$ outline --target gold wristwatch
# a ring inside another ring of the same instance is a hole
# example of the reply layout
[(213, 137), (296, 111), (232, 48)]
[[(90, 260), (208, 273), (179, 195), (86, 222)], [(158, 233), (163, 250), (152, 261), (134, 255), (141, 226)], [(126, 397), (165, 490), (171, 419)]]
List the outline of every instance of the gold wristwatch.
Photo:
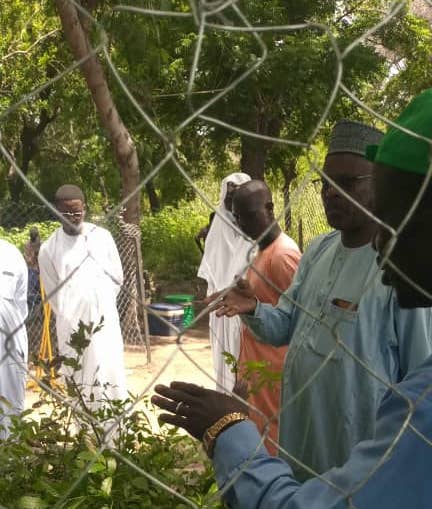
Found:
[(249, 419), (246, 414), (239, 412), (234, 412), (226, 415), (221, 418), (215, 423), (206, 430), (203, 436), (203, 447), (207, 455), (212, 459), (215, 441), (219, 434), (223, 431), (228, 427), (238, 422)]

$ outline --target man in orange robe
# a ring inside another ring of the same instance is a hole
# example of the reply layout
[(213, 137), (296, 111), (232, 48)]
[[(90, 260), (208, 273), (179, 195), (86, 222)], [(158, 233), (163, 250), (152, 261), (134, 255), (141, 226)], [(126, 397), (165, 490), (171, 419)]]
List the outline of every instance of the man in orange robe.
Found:
[[(299, 249), (294, 240), (282, 232), (274, 217), (274, 209), (271, 193), (264, 181), (252, 180), (241, 185), (236, 191), (233, 198), (233, 210), (234, 216), (241, 230), (251, 238), (258, 241), (258, 252), (246, 276), (255, 295), (260, 302), (276, 305), (281, 294), (290, 286), (301, 256)], [(287, 347), (276, 347), (257, 341), (249, 328), (242, 326), (239, 362), (241, 379), (248, 382), (249, 396), (248, 401), (262, 413), (251, 410), (251, 416), (262, 434), (268, 430), (268, 436), (276, 442), (278, 441), (278, 429), (280, 402), (280, 380), (272, 381), (273, 373), (278, 374), (282, 372)], [(247, 364), (255, 361), (264, 362), (264, 378), (258, 375), (256, 368), (260, 369), (258, 365)], [(277, 447), (267, 440), (265, 445), (272, 454), (277, 454)]]

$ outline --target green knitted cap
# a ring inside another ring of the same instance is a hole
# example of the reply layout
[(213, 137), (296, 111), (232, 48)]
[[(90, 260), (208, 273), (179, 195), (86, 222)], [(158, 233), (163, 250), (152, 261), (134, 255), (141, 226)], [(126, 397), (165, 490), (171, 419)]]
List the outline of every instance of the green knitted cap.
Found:
[(400, 170), (414, 173), (427, 174), (430, 163), (432, 140), (432, 89), (427, 89), (412, 100), (395, 122), (397, 124), (415, 133), (430, 139), (430, 143), (424, 140), (419, 139), (400, 130), (391, 126), (378, 145), (369, 145), (366, 150), (366, 158), (371, 161), (383, 164)]

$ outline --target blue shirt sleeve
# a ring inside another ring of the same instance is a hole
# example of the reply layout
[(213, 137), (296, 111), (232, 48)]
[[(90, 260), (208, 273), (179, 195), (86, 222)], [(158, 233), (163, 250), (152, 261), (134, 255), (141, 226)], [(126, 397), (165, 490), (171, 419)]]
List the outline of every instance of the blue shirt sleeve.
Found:
[(290, 343), (290, 329), (292, 313), (292, 306), (288, 305), (283, 308), (278, 307), (274, 307), (270, 304), (257, 302), (257, 304), (254, 315), (240, 315), (241, 320), (252, 332), (258, 341), (276, 346), (282, 346)]
[(404, 309), (398, 305), (396, 296), (393, 291), (392, 299), (395, 333), (398, 343), (400, 375), (403, 379), (408, 373), (416, 368), (428, 358), (432, 353), (432, 339), (431, 335), (432, 327), (432, 308), (426, 308)]
[(405, 509), (410, 506), (419, 509), (431, 509), (432, 487), (430, 480), (432, 466), (432, 398), (431, 394), (432, 380), (432, 360), (425, 369), (421, 369), (413, 376), (387, 392), (379, 409), (375, 439), (361, 443), (354, 449), (347, 463), (341, 468), (334, 468), (322, 476), (300, 484), (293, 477), (291, 468), (279, 458), (270, 457), (262, 445), (262, 440), (254, 425), (247, 421), (232, 426), (218, 437), (215, 447), (214, 462), (217, 481), (228, 507), (242, 509), (343, 509), (353, 508), (360, 509)]

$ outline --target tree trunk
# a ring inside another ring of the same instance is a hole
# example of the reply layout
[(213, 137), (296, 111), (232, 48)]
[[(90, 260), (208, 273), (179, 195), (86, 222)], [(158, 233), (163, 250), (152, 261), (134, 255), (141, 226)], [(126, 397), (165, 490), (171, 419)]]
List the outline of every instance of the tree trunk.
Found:
[[(44, 107), (39, 114), (37, 120), (29, 116), (25, 116), (20, 138), (20, 143), (15, 152), (14, 156), (18, 166), (25, 176), (29, 173), (30, 164), (32, 160), (38, 152), (39, 144), (40, 139), (48, 125), (54, 119), (56, 114), (50, 115)], [(8, 176), (8, 182), (11, 199), (14, 202), (20, 202), (25, 183), (12, 167)], [(47, 100), (51, 93), (52, 87), (49, 87), (39, 94), (41, 98)], [(48, 69), (47, 76), (48, 78), (52, 77)]]
[[(80, 68), (89, 89), (95, 105), (112, 146), (120, 170), (122, 186), (122, 198), (126, 199), (123, 220), (117, 240), (124, 273), (124, 281), (121, 294), (125, 297), (119, 309), (123, 334), (125, 343), (136, 342), (141, 343), (141, 330), (139, 321), (137, 283), (140, 272), (138, 265), (140, 259), (135, 252), (135, 246), (140, 246), (140, 231), (139, 227), (140, 211), (140, 192), (136, 191), (140, 182), (139, 163), (136, 147), (115, 106), (102, 65), (96, 55), (89, 56), (91, 52), (89, 33), (91, 29), (91, 21), (83, 15), (80, 16), (75, 6), (68, 0), (56, 0), (56, 5), (65, 35), (75, 60), (85, 59)], [(98, 5), (99, 0), (86, 0), (85, 7), (91, 11)]]
[(248, 174), (253, 179), (257, 179), (264, 180), (265, 165), (268, 148), (267, 143), (257, 139), (243, 136), (241, 138), (241, 162), (240, 160), (241, 171)]
[[(254, 179), (264, 180), (264, 176), (266, 167), (266, 161), (269, 149), (271, 148), (271, 142), (260, 139), (245, 136), (241, 136), (241, 160), (240, 162), (241, 170), (249, 175)], [(263, 107), (257, 111), (256, 119), (255, 133), (267, 136), (278, 137), (280, 133), (280, 120), (268, 114)]]
[(292, 182), (296, 175), (296, 160), (293, 156), (287, 160), (286, 164), (282, 169), (284, 180), (283, 188), (284, 204), (284, 216), (285, 229), (288, 233), (290, 231), (292, 219), (292, 215), (290, 199), (290, 186)]
[(82, 22), (75, 6), (68, 0), (56, 0), (56, 5), (61, 21), (64, 33), (76, 61), (89, 57), (79, 66), (85, 79), (100, 117), (103, 126), (106, 130), (112, 146), (120, 170), (122, 183), (122, 198), (127, 198), (131, 193), (135, 193), (125, 204), (124, 220), (129, 223), (139, 224), (140, 206), (140, 193), (135, 192), (139, 184), (140, 177), (139, 172), (139, 163), (135, 145), (117, 110), (110, 92), (103, 68), (97, 56), (93, 55), (89, 56), (91, 49), (88, 32), (89, 28), (87, 22)]
[[(26, 119), (23, 126), (20, 137), (20, 144), (15, 153), (15, 159), (19, 167), (25, 176), (26, 174), (27, 176), (31, 160), (36, 153), (36, 136), (34, 127), (30, 125), (28, 120)], [(9, 177), (9, 187), (11, 199), (12, 201), (17, 203), (20, 201), (24, 187), (24, 182), (20, 176), (14, 171)]]
[(159, 197), (156, 192), (154, 185), (152, 181), (149, 181), (145, 186), (148, 197), (149, 198), (150, 206), (152, 213), (156, 213), (160, 211), (161, 206), (160, 205), (160, 201)]

